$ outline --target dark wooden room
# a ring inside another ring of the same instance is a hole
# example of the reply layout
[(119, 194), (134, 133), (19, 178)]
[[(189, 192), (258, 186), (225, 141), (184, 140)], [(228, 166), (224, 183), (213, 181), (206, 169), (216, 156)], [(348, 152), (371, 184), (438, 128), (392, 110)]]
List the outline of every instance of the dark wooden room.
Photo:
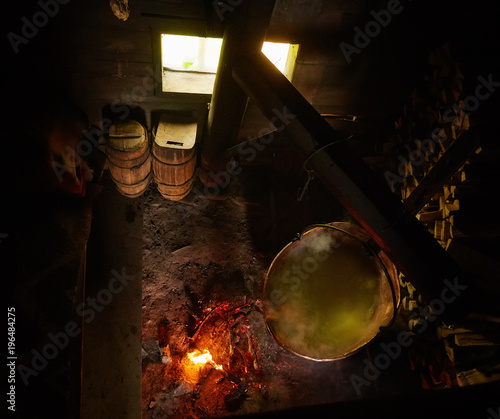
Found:
[(6, 417), (99, 419), (352, 417), (419, 418), (500, 418), (500, 184), (500, 3), (492, 1), (360, 0), (24, 0), (8, 3), (3, 29), (2, 125), (5, 133), (0, 165), (3, 179), (0, 224), (0, 262), (7, 314)]

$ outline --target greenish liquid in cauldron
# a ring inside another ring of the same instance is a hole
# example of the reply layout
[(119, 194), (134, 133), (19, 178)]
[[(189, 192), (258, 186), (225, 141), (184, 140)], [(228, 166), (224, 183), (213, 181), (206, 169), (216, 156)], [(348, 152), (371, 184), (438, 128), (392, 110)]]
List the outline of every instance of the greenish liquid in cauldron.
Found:
[(369, 257), (362, 249), (340, 246), (334, 250), (327, 259), (317, 263), (313, 263), (313, 254), (307, 250), (294, 250), (292, 257), (285, 257), (278, 263), (274, 264), (269, 273), (266, 286), (266, 299), (271, 302), (269, 314), (266, 320), (276, 339), (287, 348), (299, 354), (316, 359), (331, 359), (345, 356), (362, 346), (375, 336), (393, 307), (387, 307), (389, 300), (380, 296), (388, 290), (388, 283), (377, 261)]

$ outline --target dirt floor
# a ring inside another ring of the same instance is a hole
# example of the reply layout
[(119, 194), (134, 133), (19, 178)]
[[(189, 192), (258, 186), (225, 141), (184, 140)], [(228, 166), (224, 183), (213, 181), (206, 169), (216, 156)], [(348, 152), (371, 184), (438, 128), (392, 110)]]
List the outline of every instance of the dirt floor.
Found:
[[(321, 362), (300, 357), (278, 345), (267, 328), (263, 312), (263, 290), (266, 274), (275, 256), (303, 230), (313, 224), (339, 221), (354, 222), (346, 212), (318, 180), (313, 179), (300, 202), (297, 196), (307, 177), (303, 172), (289, 172), (266, 166), (244, 166), (240, 175), (232, 178), (228, 190), (209, 199), (200, 195), (203, 186), (196, 182), (194, 191), (180, 203), (163, 199), (152, 182), (143, 197), (142, 368), (142, 418), (211, 418), (235, 416), (332, 403), (406, 396), (412, 398), (426, 390), (458, 387), (456, 365), (448, 359), (445, 346), (437, 332), (444, 328), (448, 331), (456, 327), (432, 323), (433, 317), (420, 310), (418, 292), (401, 277), (401, 303), (394, 323), (380, 332), (370, 343), (353, 355), (337, 361)], [(417, 331), (410, 333), (414, 342), (382, 366), (379, 361), (388, 358), (385, 348), (397, 340), (401, 331), (411, 331), (415, 326)], [(212, 358), (203, 365), (192, 362), (209, 354)], [(424, 334), (419, 331), (418, 324), (428, 325)]]
[[(209, 200), (192, 193), (182, 202), (172, 202), (161, 197), (152, 183), (144, 196), (143, 299), (142, 335), (143, 345), (142, 409), (144, 418), (207, 418), (275, 410), (296, 406), (323, 403), (356, 398), (356, 394), (348, 376), (354, 372), (362, 373), (363, 365), (351, 358), (334, 362), (317, 362), (298, 357), (278, 346), (268, 331), (261, 310), (260, 300), (266, 271), (275, 255), (303, 229), (313, 223), (346, 220), (345, 212), (318, 182), (313, 181), (302, 201), (297, 201), (297, 188), (302, 186), (303, 179), (292, 180), (285, 174), (270, 173), (258, 167), (248, 167), (237, 177), (233, 178), (227, 192)], [(186, 358), (186, 354), (196, 350), (197, 355), (208, 349), (213, 357), (213, 364), (199, 368)], [(223, 371), (215, 369), (219, 364)]]

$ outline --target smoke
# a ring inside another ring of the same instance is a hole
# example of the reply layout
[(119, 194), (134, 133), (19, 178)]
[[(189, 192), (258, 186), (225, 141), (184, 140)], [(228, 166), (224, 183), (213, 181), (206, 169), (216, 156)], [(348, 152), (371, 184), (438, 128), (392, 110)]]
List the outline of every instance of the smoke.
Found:
[(380, 326), (385, 325), (393, 312), (392, 299), (387, 280), (376, 259), (368, 256), (362, 243), (356, 238), (337, 230), (321, 228), (305, 232), (300, 241), (295, 241), (285, 248), (275, 260), (269, 271), (265, 291), (267, 301), (266, 308), (266, 320), (276, 339), (284, 346), (296, 353), (316, 359), (330, 359), (343, 357), (356, 350), (374, 337), (378, 332)]
[(330, 253), (335, 249), (340, 247), (342, 245), (335, 236), (336, 232), (332, 230), (329, 234), (315, 234), (310, 238), (311, 234), (305, 235), (303, 240), (306, 241), (309, 252), (314, 256), (322, 255), (326, 252)]

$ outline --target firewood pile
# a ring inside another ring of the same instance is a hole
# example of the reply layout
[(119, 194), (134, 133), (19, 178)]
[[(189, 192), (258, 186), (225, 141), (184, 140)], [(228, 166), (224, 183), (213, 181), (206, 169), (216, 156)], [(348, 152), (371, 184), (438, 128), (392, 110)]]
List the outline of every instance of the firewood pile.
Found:
[[(479, 285), (485, 296), (484, 304), (486, 312), (497, 311), (500, 294), (500, 266), (494, 252), (500, 247), (500, 229), (494, 201), (495, 192), (500, 185), (500, 176), (495, 168), (500, 161), (500, 148), (486, 141), (472, 151), (469, 160), (434, 193), (416, 216), (465, 271), (481, 279)], [(404, 202), (441, 158), (446, 159), (445, 153), (457, 138), (474, 128), (475, 114), (469, 111), (464, 101), (464, 78), (459, 65), (452, 57), (448, 44), (430, 54), (429, 61), (430, 71), (422, 86), (414, 90), (400, 117), (395, 123), (395, 129), (387, 144), (393, 144), (393, 177), (386, 178)], [(488, 322), (493, 318), (486, 315), (462, 325), (447, 325), (434, 321), (432, 309), (426, 305), (416, 289), (401, 275), (402, 298), (400, 316), (406, 319), (409, 328), (415, 332), (416, 343), (410, 350), (411, 369), (421, 376), (422, 388), (441, 388), (474, 384), (500, 379), (500, 345), (498, 324)], [(421, 333), (424, 324), (427, 330)]]

